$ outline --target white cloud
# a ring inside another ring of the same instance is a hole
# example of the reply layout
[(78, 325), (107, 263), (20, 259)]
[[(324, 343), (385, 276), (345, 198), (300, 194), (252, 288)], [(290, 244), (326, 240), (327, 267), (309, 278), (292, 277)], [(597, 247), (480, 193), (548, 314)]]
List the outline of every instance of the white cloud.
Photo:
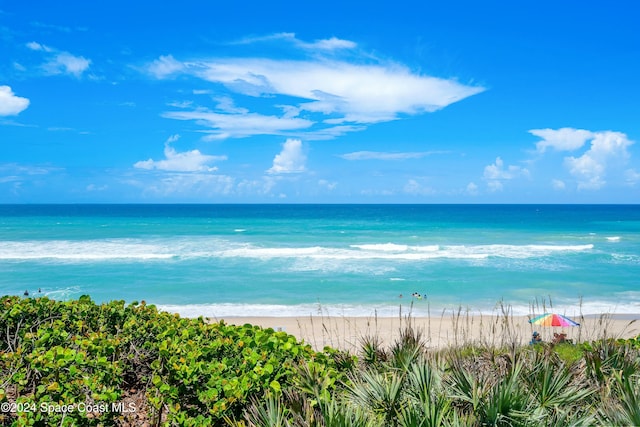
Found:
[(434, 154), (434, 152), (399, 152), (395, 153), (385, 152), (360, 151), (356, 152), (348, 153), (338, 156), (346, 160), (395, 160), (418, 159)]
[(91, 61), (81, 56), (76, 56), (66, 52), (57, 54), (48, 62), (43, 65), (43, 67), (50, 75), (65, 74), (70, 74), (80, 78), (81, 74), (88, 69), (91, 63)]
[(27, 165), (27, 166), (14, 163), (10, 163), (6, 164), (0, 164), (0, 175), (16, 175), (25, 176), (45, 175), (57, 172), (63, 171), (63, 169), (54, 167), (46, 167)]
[(193, 94), (198, 95), (211, 95), (213, 92), (211, 90), (207, 89), (194, 89), (192, 92)]
[(36, 51), (52, 52), (54, 50), (46, 46), (36, 42), (30, 42), (25, 46), (30, 49)]
[(420, 184), (416, 179), (410, 179), (405, 185), (403, 189), (404, 193), (423, 196), (426, 195), (431, 195), (435, 194), (434, 188)]
[(625, 134), (619, 132), (607, 131), (592, 133), (593, 137), (590, 148), (579, 157), (566, 157), (564, 161), (567, 168), (572, 175), (578, 179), (578, 189), (591, 190), (596, 190), (601, 188), (606, 185), (606, 180), (607, 168), (612, 164), (623, 164), (628, 159), (629, 155), (627, 148), (633, 144), (633, 141), (629, 140)]
[[(576, 151), (586, 146), (586, 150), (582, 150), (581, 154), (564, 157), (564, 166), (577, 181), (577, 188), (581, 190), (600, 190), (607, 184), (606, 178), (608, 171), (615, 167), (618, 173), (630, 156), (627, 150), (634, 142), (628, 139), (626, 134), (613, 131), (593, 131), (571, 128), (547, 129), (529, 130), (532, 134), (541, 137), (542, 141), (536, 142), (536, 151), (543, 154), (548, 147), (558, 151)], [(557, 189), (564, 189), (566, 185), (565, 181), (553, 180), (552, 185)], [(629, 183), (629, 174), (625, 179)]]
[(503, 160), (499, 157), (497, 157), (495, 163), (490, 165), (486, 166), (484, 170), (484, 178), (488, 180), (508, 180), (524, 175), (529, 175), (529, 171), (526, 169), (518, 166), (510, 165), (505, 169)]
[(590, 156), (586, 154), (578, 158), (570, 157), (565, 158), (565, 164), (571, 174), (578, 178), (578, 189), (587, 189), (596, 190), (601, 188), (607, 183), (602, 179), (605, 169), (604, 165), (600, 163)]
[(256, 180), (244, 180), (238, 183), (237, 187), (237, 191), (239, 195), (252, 195), (256, 194), (261, 195), (270, 195), (272, 190), (277, 185), (277, 180), (272, 176), (263, 176), (262, 179)]
[(226, 113), (241, 114), (248, 114), (249, 110), (245, 108), (236, 107), (232, 98), (228, 97), (220, 97), (215, 100), (219, 103), (216, 106), (217, 109)]
[(360, 131), (366, 129), (366, 127), (359, 125), (357, 126), (350, 125), (346, 126), (335, 126), (321, 129), (317, 129), (309, 132), (305, 134), (305, 138), (309, 140), (324, 140), (333, 139), (351, 132)]
[(79, 77), (89, 68), (92, 61), (81, 56), (74, 55), (65, 51), (58, 51), (58, 50), (36, 42), (31, 42), (26, 44), (28, 48), (35, 51), (44, 52), (49, 59), (42, 66), (46, 73), (50, 75), (57, 75), (61, 74)]
[(86, 191), (89, 192), (101, 192), (105, 191), (109, 189), (109, 186), (107, 185), (102, 185), (90, 184), (86, 186)]
[(28, 107), (30, 102), (29, 99), (21, 97), (15, 95), (12, 90), (9, 86), (4, 85), (0, 87), (0, 116), (7, 116), (16, 115), (22, 112)]
[(193, 106), (193, 101), (188, 101), (184, 100), (182, 101), (171, 101), (166, 104), (168, 105), (177, 108), (185, 109)]
[(13, 63), (13, 68), (18, 71), (20, 72), (24, 72), (28, 69), (25, 66), (20, 63), (16, 62)]
[(548, 147), (558, 151), (572, 151), (580, 148), (585, 144), (587, 140), (593, 138), (594, 134), (587, 130), (568, 128), (555, 129), (537, 129), (531, 130), (528, 132), (543, 139), (536, 144), (537, 152), (544, 153)]
[(334, 181), (332, 182), (329, 181), (324, 179), (322, 179), (318, 181), (318, 185), (321, 187), (325, 188), (330, 191), (332, 191), (337, 187), (338, 183)]
[(640, 173), (633, 169), (629, 169), (625, 171), (626, 184), (633, 186), (639, 182), (640, 182)]
[(302, 142), (298, 139), (287, 139), (283, 146), (282, 151), (274, 157), (273, 164), (271, 168), (267, 172), (271, 174), (294, 173), (304, 172), (305, 168), (306, 157), (302, 149)]
[(226, 114), (207, 111), (186, 111), (184, 112), (168, 112), (163, 114), (164, 117), (182, 120), (193, 120), (202, 125), (211, 128), (215, 130), (208, 131), (210, 140), (223, 139), (231, 137), (238, 138), (262, 134), (281, 135), (288, 131), (305, 129), (311, 126), (313, 122), (299, 118), (288, 118), (273, 116), (268, 116), (255, 113), (249, 113), (245, 114), (237, 113), (233, 113)]
[(318, 40), (313, 43), (309, 43), (299, 42), (298, 45), (304, 48), (314, 50), (318, 49), (321, 50), (328, 50), (328, 51), (344, 49), (352, 49), (356, 48), (357, 44), (349, 40), (339, 39), (335, 37), (331, 37), (330, 39), (324, 39)]
[[(287, 40), (304, 53), (313, 50), (313, 58), (304, 60), (281, 60), (255, 57), (206, 59), (179, 61), (170, 55), (162, 56), (147, 66), (147, 71), (160, 80), (180, 75), (190, 75), (218, 85), (219, 92), (269, 99), (256, 111), (242, 113), (228, 110), (221, 106), (210, 118), (202, 121), (203, 110), (196, 109), (191, 112), (166, 112), (164, 117), (198, 121), (202, 125), (210, 127), (217, 138), (239, 137), (262, 134), (274, 134), (274, 129), (280, 130), (284, 120), (292, 120), (297, 133), (286, 136), (297, 136), (303, 131), (307, 139), (326, 139), (335, 137), (347, 132), (362, 130), (365, 125), (397, 119), (404, 115), (413, 115), (436, 111), (465, 98), (484, 91), (482, 87), (464, 85), (453, 79), (443, 79), (413, 72), (403, 65), (377, 62), (373, 63), (371, 57), (357, 59), (352, 62), (324, 56), (321, 52), (356, 48), (356, 43), (334, 37), (310, 43), (301, 42), (293, 34), (283, 33), (264, 38), (248, 39), (245, 43), (267, 40)], [(237, 127), (231, 132), (220, 127), (227, 121), (222, 116), (231, 116)], [(260, 122), (250, 121), (245, 128), (238, 116), (250, 116), (263, 118)], [(283, 109), (283, 116), (273, 116), (272, 107)]]
[(166, 56), (161, 56), (147, 67), (147, 71), (154, 75), (155, 77), (160, 79), (182, 71), (186, 68), (183, 64), (176, 60), (170, 55)]
[(169, 145), (180, 137), (175, 135), (166, 140), (164, 152), (165, 159), (155, 161), (152, 159), (136, 162), (133, 167), (148, 170), (174, 171), (175, 172), (213, 172), (217, 170), (217, 167), (212, 167), (208, 164), (218, 161), (226, 160), (227, 156), (214, 156), (202, 154), (199, 150), (195, 150), (184, 152), (178, 152)]
[(504, 187), (501, 181), (494, 180), (496, 181), (489, 181), (487, 185), (490, 192), (495, 192), (502, 191)]
[(528, 169), (513, 165), (510, 165), (505, 168), (503, 160), (499, 157), (497, 157), (495, 163), (485, 167), (483, 176), (486, 181), (490, 191), (494, 192), (497, 191), (501, 191), (504, 187), (503, 181), (510, 180), (523, 176), (527, 177), (530, 175)]
[(566, 187), (566, 185), (564, 181), (556, 179), (553, 179), (551, 183), (553, 188), (556, 190), (564, 190)]
[(362, 123), (371, 123), (396, 119), (399, 114), (415, 114), (435, 111), (474, 94), (481, 92), (482, 88), (466, 86), (451, 80), (413, 74), (404, 66), (362, 65), (336, 61), (283, 61), (255, 58), (243, 59), (230, 59), (184, 64), (188, 71), (208, 81), (224, 84), (233, 91), (250, 96), (267, 95), (283, 95), (312, 100), (299, 104), (300, 108), (306, 111), (339, 115), (334, 120)]
[(231, 44), (250, 44), (277, 41), (284, 41), (290, 43), (299, 48), (310, 50), (316, 50), (329, 51), (347, 49), (353, 49), (358, 46), (355, 42), (334, 37), (327, 39), (316, 40), (315, 42), (310, 43), (302, 41), (296, 37), (295, 33), (289, 33), (283, 32), (265, 36), (245, 38)]
[(233, 178), (225, 175), (221, 175), (206, 173), (182, 173), (176, 172), (163, 175), (159, 181), (141, 181), (134, 184), (143, 188), (145, 193), (150, 194), (164, 196), (181, 196), (185, 195), (203, 197), (213, 197), (219, 195), (228, 195), (233, 192), (234, 182)]
[(478, 187), (474, 182), (470, 182), (467, 186), (466, 188), (466, 192), (471, 195), (477, 195), (478, 193)]

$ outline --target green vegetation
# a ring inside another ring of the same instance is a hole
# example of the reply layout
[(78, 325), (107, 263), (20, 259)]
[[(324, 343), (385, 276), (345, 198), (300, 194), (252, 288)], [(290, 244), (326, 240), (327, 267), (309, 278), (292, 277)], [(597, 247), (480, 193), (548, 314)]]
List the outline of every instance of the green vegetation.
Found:
[(2, 296), (0, 315), (0, 402), (10, 409), (22, 409), (18, 412), (2, 411), (0, 423), (20, 425), (114, 425), (127, 423), (138, 425), (143, 418), (152, 424), (191, 425), (223, 424), (223, 417), (239, 416), (251, 400), (267, 393), (281, 394), (283, 389), (291, 388), (295, 370), (304, 361), (323, 374), (331, 369), (330, 358), (298, 343), (292, 335), (249, 325), (239, 327), (216, 323), (210, 324), (201, 319), (185, 319), (168, 313), (158, 312), (155, 307), (136, 303), (127, 306), (121, 301), (98, 305), (86, 297), (67, 302), (57, 302), (46, 298), (26, 299)]
[(604, 340), (575, 344), (491, 347), (466, 346), (437, 350), (426, 348), (420, 332), (407, 322), (398, 341), (387, 347), (375, 337), (365, 338), (357, 356), (329, 348), (319, 353), (287, 334), (250, 325), (234, 326), (197, 319), (186, 319), (156, 310), (154, 306), (119, 301), (98, 305), (85, 296), (76, 301), (59, 302), (44, 298), (1, 297), (0, 302), (0, 400), (2, 425), (73, 426), (150, 425), (183, 426), (386, 426), (441, 426), (640, 425), (640, 338), (625, 340)]

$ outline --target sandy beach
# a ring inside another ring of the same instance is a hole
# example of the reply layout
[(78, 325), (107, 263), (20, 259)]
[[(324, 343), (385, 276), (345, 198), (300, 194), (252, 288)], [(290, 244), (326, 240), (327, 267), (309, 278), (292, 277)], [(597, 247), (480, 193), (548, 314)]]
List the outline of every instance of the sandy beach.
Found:
[(477, 315), (454, 314), (438, 317), (332, 317), (320, 316), (298, 317), (227, 317), (224, 323), (240, 325), (247, 323), (286, 332), (311, 345), (318, 350), (328, 346), (354, 352), (359, 349), (365, 337), (375, 337), (386, 345), (392, 344), (400, 335), (400, 331), (409, 325), (419, 332), (427, 346), (431, 348), (441, 348), (471, 344), (491, 346), (503, 346), (514, 342), (524, 344), (529, 342), (533, 331), (539, 332), (544, 342), (552, 342), (555, 333), (565, 333), (569, 339), (576, 343), (604, 338), (630, 338), (640, 335), (640, 315), (612, 315), (590, 316), (573, 319), (581, 323), (579, 327), (549, 327), (530, 325), (528, 316)]

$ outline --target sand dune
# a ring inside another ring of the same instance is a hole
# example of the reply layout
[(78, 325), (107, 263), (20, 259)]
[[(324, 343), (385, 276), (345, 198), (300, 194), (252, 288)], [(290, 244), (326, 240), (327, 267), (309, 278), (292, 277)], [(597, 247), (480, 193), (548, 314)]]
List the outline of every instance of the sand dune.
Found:
[(617, 316), (613, 315), (591, 316), (573, 319), (581, 323), (579, 327), (542, 327), (528, 324), (529, 317), (522, 316), (482, 315), (451, 314), (438, 317), (330, 317), (320, 316), (298, 317), (227, 317), (224, 323), (240, 325), (247, 323), (286, 332), (310, 344), (316, 349), (321, 349), (325, 346), (354, 351), (360, 348), (363, 338), (375, 336), (386, 345), (392, 344), (400, 335), (400, 331), (409, 325), (420, 332), (427, 347), (440, 348), (470, 344), (493, 346), (504, 346), (515, 342), (525, 345), (529, 342), (533, 331), (538, 331), (546, 343), (552, 341), (555, 333), (564, 333), (575, 343), (604, 338), (630, 338), (640, 335), (640, 316)]

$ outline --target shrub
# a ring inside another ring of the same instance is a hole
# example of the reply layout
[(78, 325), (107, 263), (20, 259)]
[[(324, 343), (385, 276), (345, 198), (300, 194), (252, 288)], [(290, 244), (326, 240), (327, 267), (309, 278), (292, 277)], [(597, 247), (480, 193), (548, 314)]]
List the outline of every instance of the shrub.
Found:
[(1, 414), (0, 423), (23, 425), (93, 425), (136, 424), (143, 420), (164, 424), (195, 425), (221, 424), (224, 418), (239, 415), (251, 400), (268, 392), (278, 396), (283, 388), (292, 386), (294, 374), (303, 360), (318, 364), (321, 370), (329, 372), (334, 359), (326, 354), (317, 353), (288, 334), (251, 325), (233, 326), (223, 323), (207, 323), (203, 318), (189, 319), (159, 311), (152, 305), (115, 301), (99, 305), (84, 296), (77, 300), (62, 302), (41, 298), (1, 297), (0, 313), (0, 401), (11, 404), (10, 408), (19, 410)]

